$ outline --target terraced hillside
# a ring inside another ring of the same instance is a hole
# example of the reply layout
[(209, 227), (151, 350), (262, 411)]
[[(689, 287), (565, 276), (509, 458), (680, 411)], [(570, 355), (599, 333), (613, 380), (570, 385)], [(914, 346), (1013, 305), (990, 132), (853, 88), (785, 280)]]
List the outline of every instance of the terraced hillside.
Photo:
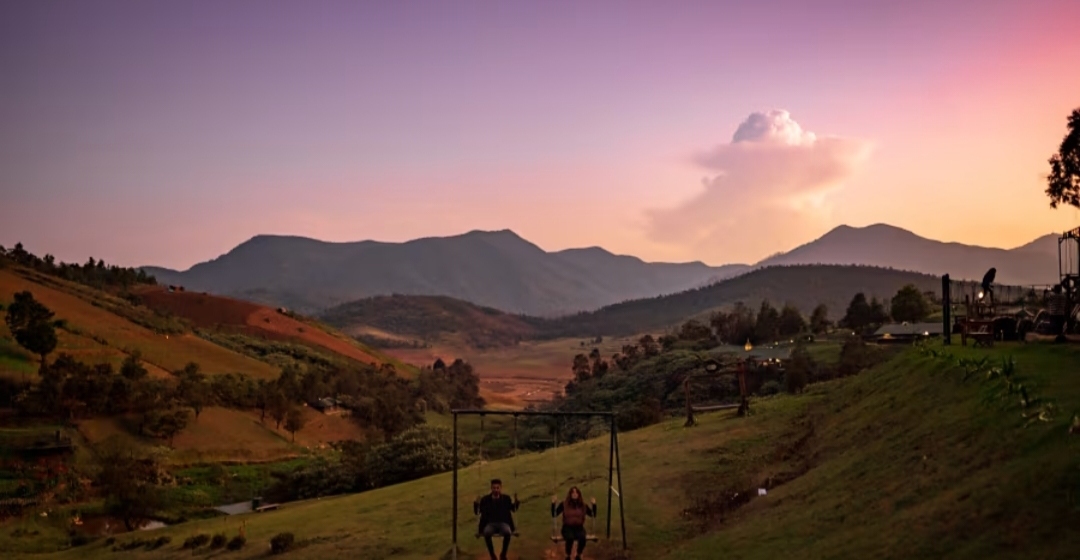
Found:
[[(741, 419), (723, 411), (699, 416), (700, 426), (686, 429), (676, 420), (620, 435), (628, 544), (635, 558), (670, 559), (744, 558), (1019, 558), (1072, 559), (1080, 548), (1080, 434), (1080, 378), (1072, 374), (1080, 360), (1080, 350), (1068, 346), (1002, 345), (990, 351), (955, 347), (924, 352), (913, 349), (857, 376), (814, 385), (805, 394), (758, 399), (751, 417)], [(172, 540), (153, 551), (142, 548), (116, 552), (102, 540), (42, 558), (190, 558), (179, 544), (194, 534), (224, 532), (231, 536), (246, 522), (247, 545), (229, 558), (263, 558), (271, 538), (281, 532), (293, 532), (299, 549), (286, 558), (446, 558), (450, 542), (451, 475), (444, 474), (360, 494), (288, 504), (279, 511), (189, 523), (118, 538), (116, 545), (167, 536)], [(602, 437), (552, 451), (531, 453), (465, 470), (460, 476), (460, 558), (482, 558), (482, 543), (472, 538), (471, 497), (485, 491), (487, 478), (499, 475), (523, 503), (512, 558), (559, 558), (548, 538), (551, 525), (547, 512), (552, 493), (563, 494), (571, 483), (581, 485), (586, 496), (597, 496), (605, 516), (606, 438)], [(14, 531), (57, 531), (47, 520), (35, 517), (0, 531), (4, 540)], [(615, 558), (621, 542), (590, 544), (586, 559)]]
[[(54, 313), (61, 326), (57, 331), (59, 342), (54, 355), (65, 352), (88, 364), (107, 362), (115, 367), (137, 352), (151, 375), (166, 377), (193, 361), (208, 375), (243, 374), (256, 379), (276, 378), (284, 365), (305, 360), (394, 364), (401, 374), (412, 375), (411, 368), (319, 323), (245, 302), (149, 286), (123, 297), (22, 267), (0, 269), (0, 304), (10, 304), (15, 293), (27, 290)], [(181, 463), (205, 461), (263, 461), (295, 456), (306, 447), (344, 439), (364, 439), (365, 434), (355, 423), (338, 416), (329, 416), (304, 408), (305, 426), (296, 435), (296, 445), (285, 430), (259, 420), (258, 414), (222, 408), (210, 408), (176, 439), (170, 461)], [(0, 322), (0, 375), (25, 379), (37, 373), (38, 359), (15, 343), (6, 325)], [(78, 422), (79, 435), (90, 444), (128, 433), (116, 418), (90, 418)]]

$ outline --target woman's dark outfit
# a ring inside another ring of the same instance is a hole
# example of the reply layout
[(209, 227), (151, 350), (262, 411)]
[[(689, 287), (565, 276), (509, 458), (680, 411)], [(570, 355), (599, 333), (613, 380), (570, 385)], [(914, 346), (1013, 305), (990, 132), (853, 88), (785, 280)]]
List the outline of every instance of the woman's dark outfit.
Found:
[(550, 505), (552, 518), (561, 513), (563, 517), (563, 521), (561, 533), (565, 544), (566, 557), (569, 558), (572, 552), (574, 543), (578, 542), (578, 549), (577, 558), (580, 559), (587, 542), (587, 533), (584, 527), (586, 516), (597, 517), (597, 507), (595, 503), (589, 506), (582, 501), (576, 504), (566, 499), (563, 503)]

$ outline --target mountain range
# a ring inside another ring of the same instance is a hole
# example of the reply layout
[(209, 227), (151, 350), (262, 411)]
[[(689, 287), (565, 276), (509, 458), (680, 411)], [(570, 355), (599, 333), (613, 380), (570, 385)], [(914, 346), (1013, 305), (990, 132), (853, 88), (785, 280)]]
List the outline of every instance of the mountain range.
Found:
[(400, 243), (369, 241), (339, 243), (292, 236), (258, 235), (219, 257), (182, 271), (143, 266), (162, 283), (183, 285), (188, 289), (225, 295), (312, 313), (365, 297), (394, 294), (447, 296), (513, 313), (550, 317), (597, 309), (614, 303), (686, 291), (763, 267), (800, 264), (851, 264), (893, 268), (936, 275), (948, 273), (955, 279), (979, 280), (989, 267), (997, 267), (997, 282), (1022, 285), (1047, 284), (1057, 281), (1057, 236), (1047, 235), (1015, 249), (990, 248), (929, 240), (901, 228), (879, 224), (860, 228), (840, 226), (812, 242), (753, 264), (707, 265), (703, 263), (651, 263), (632, 256), (617, 255), (598, 247), (547, 252), (509, 230), (469, 232), (458, 236), (424, 238)]

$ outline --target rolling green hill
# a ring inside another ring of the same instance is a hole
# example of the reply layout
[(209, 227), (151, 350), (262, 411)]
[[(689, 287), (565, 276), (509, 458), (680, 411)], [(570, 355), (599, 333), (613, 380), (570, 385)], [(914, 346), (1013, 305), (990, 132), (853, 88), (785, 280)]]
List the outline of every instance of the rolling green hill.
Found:
[(816, 305), (826, 303), (833, 319), (840, 319), (854, 294), (860, 292), (886, 300), (905, 284), (914, 284), (922, 291), (941, 292), (940, 277), (876, 267), (829, 265), (798, 265), (762, 268), (700, 288), (654, 298), (634, 300), (607, 306), (595, 311), (548, 319), (508, 314), (445, 297), (391, 296), (364, 299), (332, 308), (321, 315), (323, 320), (350, 334), (369, 334), (376, 339), (394, 337), (432, 342), (451, 338), (456, 341), (492, 346), (524, 340), (569, 337), (626, 336), (668, 328), (697, 315), (740, 302), (755, 308), (765, 298), (777, 306), (790, 302), (808, 316)]
[[(927, 558), (988, 559), (1009, 558), (1072, 559), (1080, 548), (1080, 464), (1080, 436), (1069, 432), (1080, 407), (1080, 377), (1069, 375), (1080, 357), (1078, 348), (1030, 344), (983, 350), (951, 347), (936, 357), (913, 349), (856, 376), (814, 385), (805, 394), (757, 399), (751, 416), (739, 419), (728, 411), (699, 415), (700, 426), (687, 429), (677, 420), (619, 435), (628, 544), (635, 558), (665, 559), (760, 558)], [(355, 495), (287, 504), (278, 511), (188, 523), (150, 532), (121, 535), (116, 543), (172, 537), (158, 549), (115, 552), (101, 541), (40, 558), (190, 558), (179, 543), (198, 533), (235, 535), (245, 522), (248, 546), (230, 558), (263, 558), (272, 535), (293, 532), (300, 548), (292, 557), (444, 559), (450, 543), (450, 477), (448, 473)], [(500, 476), (523, 503), (512, 558), (555, 558), (548, 536), (551, 526), (547, 511), (551, 496), (576, 483), (601, 504), (601, 520), (606, 513), (605, 471), (607, 440), (602, 437), (552, 451), (528, 453), (461, 472), (460, 527), (461, 558), (481, 558), (482, 543), (471, 536), (476, 526), (468, 502), (485, 489), (487, 477)], [(0, 546), (11, 548), (18, 534), (37, 531), (39, 540), (56, 536), (63, 521), (36, 516), (2, 527)], [(616, 558), (619, 542), (591, 544), (586, 558)], [(1017, 397), (1020, 384), (1027, 389), (1027, 407)], [(1000, 359), (1014, 356), (1015, 368)], [(616, 515), (612, 533), (619, 535)]]

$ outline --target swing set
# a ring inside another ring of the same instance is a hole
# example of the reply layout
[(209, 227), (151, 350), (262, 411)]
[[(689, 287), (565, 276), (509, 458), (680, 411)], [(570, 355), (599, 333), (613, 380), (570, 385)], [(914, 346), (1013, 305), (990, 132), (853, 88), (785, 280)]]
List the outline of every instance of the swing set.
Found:
[[(608, 420), (610, 431), (609, 458), (607, 489), (606, 530), (605, 538), (611, 540), (611, 513), (613, 496), (618, 496), (622, 547), (626, 551), (627, 545), (618, 437), (614, 412), (551, 412), (529, 411), (493, 411), (466, 409), (453, 410), (453, 489), (452, 560), (458, 559), (458, 519), (459, 469), (458, 416), (480, 416), (481, 434), (484, 429), (484, 416), (513, 416), (513, 447), (515, 455), (518, 450), (518, 416), (540, 416), (553, 417), (560, 420), (570, 417), (587, 418), (600, 417)], [(553, 489), (557, 489), (558, 484), (557, 473), (558, 464), (557, 457), (560, 430), (557, 426), (554, 432), (552, 451), (556, 456), (553, 462)], [(595, 517), (590, 516), (590, 528), (585, 539), (594, 543), (601, 539), (595, 532)], [(551, 541), (557, 543), (564, 540), (558, 531), (556, 518), (552, 516)], [(482, 477), (483, 457), (483, 439), (481, 438), (479, 469)], [(481, 533), (475, 533), (476, 539), (481, 537)], [(512, 536), (520, 536), (516, 530)], [(517, 474), (515, 465), (514, 478)]]

